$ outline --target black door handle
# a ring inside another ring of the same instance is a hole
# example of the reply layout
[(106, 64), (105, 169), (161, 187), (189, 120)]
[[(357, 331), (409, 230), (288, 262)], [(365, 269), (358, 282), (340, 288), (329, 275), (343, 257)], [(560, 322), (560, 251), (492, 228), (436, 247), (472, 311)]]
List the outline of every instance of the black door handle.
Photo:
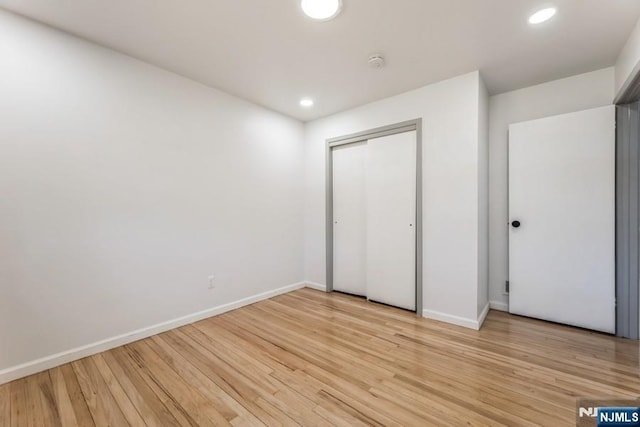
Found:
[(521, 222), (517, 220), (516, 220), (511, 223), (511, 225), (515, 228), (519, 228), (521, 226)]

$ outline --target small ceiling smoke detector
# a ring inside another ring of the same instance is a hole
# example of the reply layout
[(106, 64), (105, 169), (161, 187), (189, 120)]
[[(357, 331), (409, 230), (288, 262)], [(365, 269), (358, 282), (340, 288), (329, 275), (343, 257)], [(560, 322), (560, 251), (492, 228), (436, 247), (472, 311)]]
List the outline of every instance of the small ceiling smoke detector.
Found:
[(306, 15), (315, 20), (322, 21), (327, 21), (336, 17), (342, 11), (342, 0), (301, 0), (301, 8)]
[(369, 66), (372, 68), (379, 69), (385, 66), (385, 61), (381, 54), (374, 54), (369, 57), (368, 62)]

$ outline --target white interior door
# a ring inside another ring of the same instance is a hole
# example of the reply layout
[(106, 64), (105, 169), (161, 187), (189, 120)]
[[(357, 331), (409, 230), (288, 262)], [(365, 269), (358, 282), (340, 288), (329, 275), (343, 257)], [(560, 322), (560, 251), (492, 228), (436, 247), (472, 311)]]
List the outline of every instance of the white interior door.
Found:
[(333, 264), (333, 286), (335, 290), (361, 296), (366, 296), (366, 235), (365, 212), (366, 142), (362, 142), (333, 148)]
[(509, 131), (509, 197), (510, 233), (509, 242), (510, 312), (523, 315), (610, 333), (615, 332), (615, 132), (615, 106), (600, 108), (511, 125)]
[(416, 241), (416, 132), (414, 131), (369, 140), (367, 147), (366, 176), (366, 247), (367, 257), (366, 268), (367, 298), (376, 301), (411, 310), (416, 310), (415, 245)]

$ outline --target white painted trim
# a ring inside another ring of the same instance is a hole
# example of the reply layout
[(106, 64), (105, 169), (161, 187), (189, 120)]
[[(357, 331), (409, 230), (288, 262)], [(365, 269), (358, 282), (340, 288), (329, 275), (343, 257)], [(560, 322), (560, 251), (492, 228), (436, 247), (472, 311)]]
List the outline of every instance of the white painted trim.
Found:
[(430, 310), (423, 310), (423, 317), (456, 325), (476, 330), (480, 329), (486, 318), (490, 309), (490, 303), (487, 303), (480, 314), (477, 319), (471, 319)]
[(317, 283), (311, 282), (305, 282), (305, 287), (312, 289), (318, 290), (320, 291), (327, 292), (326, 287), (327, 286), (323, 285)]
[(475, 330), (479, 330), (480, 324), (478, 319), (472, 319), (448, 314), (431, 310), (424, 309), (423, 312), (423, 317), (456, 325)]
[(507, 312), (509, 311), (509, 307), (508, 303), (506, 303), (498, 301), (490, 301), (489, 303), (491, 309), (501, 311)]
[(308, 285), (304, 282), (294, 284), (262, 293), (209, 309), (191, 314), (144, 328), (128, 333), (69, 350), (5, 369), (0, 371), (0, 384), (2, 384), (40, 372), (130, 343), (208, 318), (264, 300), (299, 289)]
[(481, 328), (489, 312), (490, 308), (490, 304), (488, 301), (487, 303), (480, 314), (477, 321), (478, 328), (476, 329), (478, 330)]

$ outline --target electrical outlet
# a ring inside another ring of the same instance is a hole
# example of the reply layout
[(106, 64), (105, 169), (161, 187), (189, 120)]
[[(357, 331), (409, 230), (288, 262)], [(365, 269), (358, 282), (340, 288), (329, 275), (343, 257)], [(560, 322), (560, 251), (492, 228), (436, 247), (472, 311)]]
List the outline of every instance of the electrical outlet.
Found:
[(214, 289), (215, 287), (215, 277), (216, 276), (212, 275), (208, 277), (209, 283), (208, 289)]

